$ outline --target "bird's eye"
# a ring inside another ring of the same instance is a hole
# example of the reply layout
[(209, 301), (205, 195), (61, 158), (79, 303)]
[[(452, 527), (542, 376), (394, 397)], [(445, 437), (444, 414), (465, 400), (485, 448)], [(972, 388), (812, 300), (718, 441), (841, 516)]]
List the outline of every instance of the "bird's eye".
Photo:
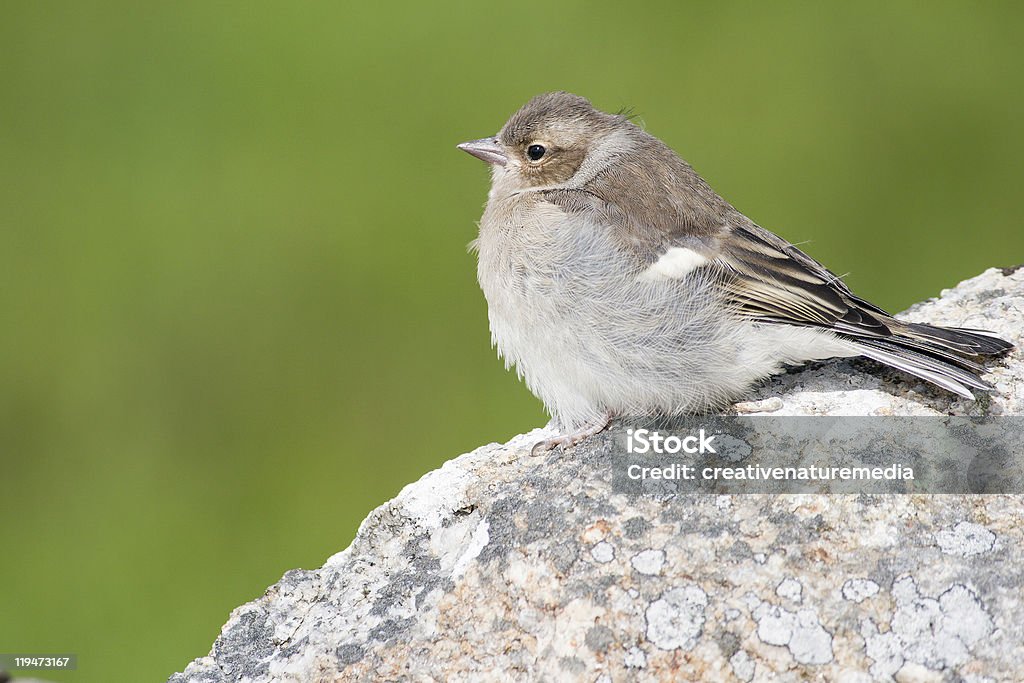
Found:
[(546, 151), (545, 146), (537, 144), (533, 144), (528, 147), (527, 152), (527, 156), (533, 161), (537, 161), (543, 157)]

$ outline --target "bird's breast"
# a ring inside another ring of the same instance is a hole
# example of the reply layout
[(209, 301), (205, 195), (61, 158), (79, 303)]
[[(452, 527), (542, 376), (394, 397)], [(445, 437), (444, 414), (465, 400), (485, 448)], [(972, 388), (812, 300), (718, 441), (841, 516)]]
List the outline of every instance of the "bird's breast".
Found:
[(497, 313), (516, 315), (528, 309), (533, 314), (544, 311), (566, 315), (587, 299), (596, 302), (616, 289), (612, 284), (618, 281), (620, 291), (627, 279), (636, 276), (623, 267), (629, 262), (618, 250), (609, 228), (591, 217), (578, 213), (569, 214), (553, 204), (528, 198), (512, 200), (490, 202), (480, 225), (478, 276), (488, 302)]

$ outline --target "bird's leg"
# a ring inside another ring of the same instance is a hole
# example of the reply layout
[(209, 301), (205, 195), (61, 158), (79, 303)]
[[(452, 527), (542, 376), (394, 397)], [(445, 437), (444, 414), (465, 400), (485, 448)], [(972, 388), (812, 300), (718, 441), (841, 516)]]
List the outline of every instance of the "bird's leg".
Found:
[(737, 414), (749, 414), (767, 412), (774, 412), (780, 410), (783, 406), (783, 400), (779, 397), (772, 397), (761, 401), (739, 402), (734, 405)]
[(574, 432), (538, 442), (531, 450), (531, 455), (535, 456), (559, 446), (566, 448), (573, 446), (586, 438), (599, 433), (607, 428), (612, 418), (611, 413), (606, 413), (593, 421), (586, 424)]

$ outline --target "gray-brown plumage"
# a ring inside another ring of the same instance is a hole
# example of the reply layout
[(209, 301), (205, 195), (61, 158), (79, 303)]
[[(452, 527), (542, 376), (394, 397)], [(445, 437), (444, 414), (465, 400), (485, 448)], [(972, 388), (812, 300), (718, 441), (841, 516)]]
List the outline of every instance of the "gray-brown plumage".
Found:
[(836, 275), (792, 245), (752, 222), (718, 195), (684, 160), (624, 116), (598, 111), (583, 97), (558, 91), (536, 97), (513, 115), (496, 137), (464, 143), (459, 147), (491, 164), (493, 180), (477, 241), (479, 281), (488, 302), (492, 339), (508, 365), (513, 365), (568, 434), (545, 445), (570, 444), (605, 427), (612, 416), (667, 415), (715, 410), (739, 398), (755, 382), (790, 365), (832, 357), (864, 355), (972, 399), (971, 389), (988, 390), (978, 357), (1006, 352), (1012, 345), (985, 332), (902, 322), (852, 293)]

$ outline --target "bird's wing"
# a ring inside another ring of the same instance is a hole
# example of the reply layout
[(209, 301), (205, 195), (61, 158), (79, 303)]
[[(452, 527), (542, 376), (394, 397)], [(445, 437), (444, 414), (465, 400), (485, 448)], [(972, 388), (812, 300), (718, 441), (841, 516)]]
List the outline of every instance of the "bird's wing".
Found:
[(673, 220), (666, 212), (650, 211), (640, 220), (601, 198), (600, 193), (584, 189), (569, 190), (559, 189), (538, 191), (541, 198), (568, 213), (598, 216), (607, 224), (619, 226), (625, 250), (634, 252), (638, 267), (658, 267), (659, 260), (669, 278), (684, 276), (690, 267), (669, 267), (664, 258), (679, 258), (682, 249), (693, 257), (679, 262), (719, 270), (730, 298), (739, 312), (762, 321), (841, 329), (857, 336), (888, 336), (889, 330), (879, 317), (888, 318), (886, 312), (852, 294), (839, 277), (786, 241), (750, 222), (739, 227), (721, 222), (708, 221), (699, 228)]
[(598, 190), (557, 190), (540, 192), (544, 199), (569, 213), (586, 213), (618, 227), (625, 249), (635, 252), (638, 267), (658, 270), (659, 260), (677, 258), (660, 271), (670, 278), (686, 276), (693, 268), (711, 269), (720, 276), (727, 298), (736, 312), (761, 322), (822, 328), (853, 341), (877, 354), (889, 353), (893, 346), (934, 356), (976, 372), (984, 368), (962, 357), (999, 354), (1013, 346), (983, 331), (941, 327), (898, 321), (884, 310), (854, 294), (840, 278), (792, 244), (757, 225), (733, 210), (732, 219), (695, 226), (658, 212), (648, 213), (640, 224), (614, 204), (602, 199)]
[(878, 307), (853, 294), (840, 278), (794, 246), (755, 225), (744, 227), (728, 227), (717, 241), (717, 248), (709, 266), (720, 269), (724, 288), (738, 313), (766, 323), (808, 326), (826, 329), (852, 342), (862, 355), (911, 373), (966, 397), (971, 397), (970, 388), (987, 390), (992, 388), (978, 377), (986, 371), (973, 357), (1001, 353), (1012, 347), (1009, 343), (980, 331), (943, 328), (922, 324), (898, 321)]
[(885, 311), (853, 294), (839, 277), (797, 248), (773, 234), (754, 225), (744, 227), (724, 226), (708, 254), (711, 265), (722, 270), (724, 286), (740, 313), (763, 321), (822, 327), (858, 337), (889, 337), (891, 318)]
[(718, 239), (711, 263), (724, 272), (723, 284), (737, 311), (760, 321), (826, 328), (837, 334), (873, 348), (884, 349), (895, 346), (932, 355), (976, 371), (982, 367), (961, 357), (997, 354), (1006, 351), (1011, 345), (981, 331), (940, 327), (899, 321), (877, 306), (855, 295), (839, 277), (793, 245), (754, 224), (742, 227), (726, 226)]

